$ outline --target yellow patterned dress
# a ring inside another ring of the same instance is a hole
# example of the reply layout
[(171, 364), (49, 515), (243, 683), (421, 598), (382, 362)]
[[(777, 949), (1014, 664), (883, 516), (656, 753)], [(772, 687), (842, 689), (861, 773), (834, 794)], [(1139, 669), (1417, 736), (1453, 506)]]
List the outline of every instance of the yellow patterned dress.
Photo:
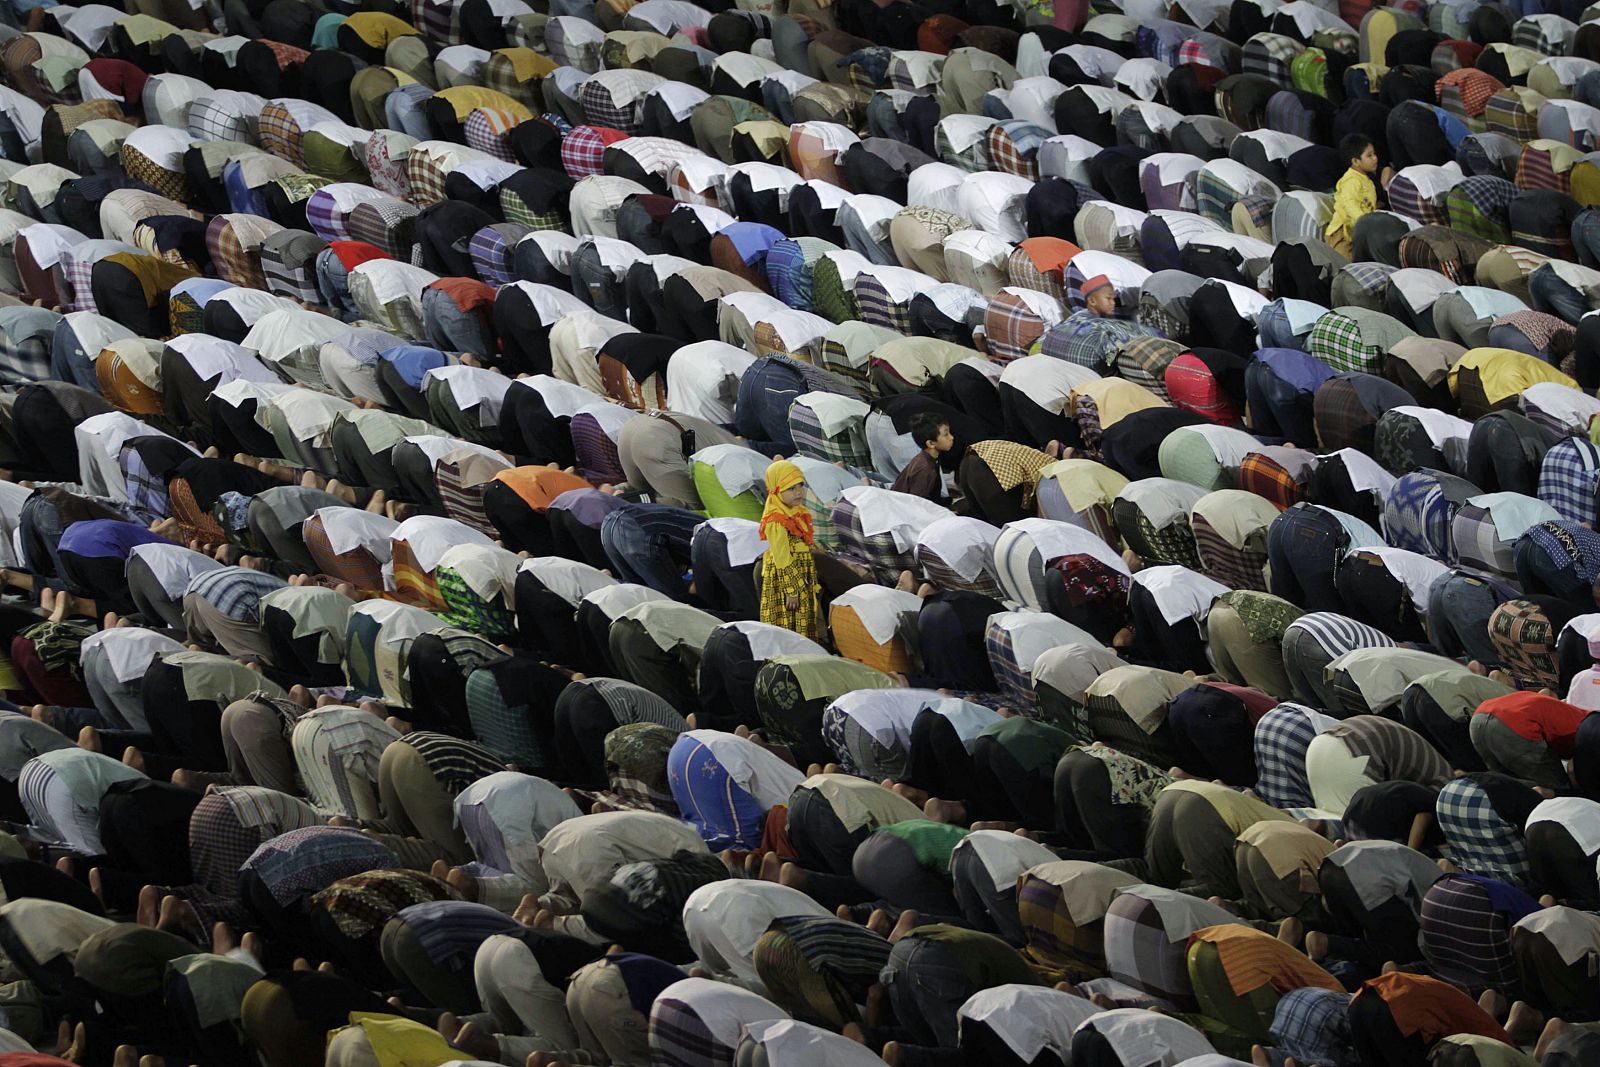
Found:
[[(778, 523), (768, 523), (765, 528), (768, 546), (763, 558), (760, 617), (762, 622), (783, 627), (816, 641), (821, 641), (816, 569), (811, 546)], [(789, 597), (794, 597), (798, 606), (791, 610), (786, 605)]]

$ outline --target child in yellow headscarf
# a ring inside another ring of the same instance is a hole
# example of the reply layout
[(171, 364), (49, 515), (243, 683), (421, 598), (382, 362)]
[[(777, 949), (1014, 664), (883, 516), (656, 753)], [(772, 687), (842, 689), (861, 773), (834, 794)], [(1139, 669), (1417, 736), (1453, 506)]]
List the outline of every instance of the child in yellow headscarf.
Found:
[(780, 459), (770, 464), (764, 477), (768, 495), (760, 523), (760, 537), (769, 543), (763, 559), (760, 621), (786, 628), (814, 640), (820, 640), (816, 569), (812, 553), (814, 534), (811, 515), (804, 505), (806, 487), (803, 473), (794, 463)]

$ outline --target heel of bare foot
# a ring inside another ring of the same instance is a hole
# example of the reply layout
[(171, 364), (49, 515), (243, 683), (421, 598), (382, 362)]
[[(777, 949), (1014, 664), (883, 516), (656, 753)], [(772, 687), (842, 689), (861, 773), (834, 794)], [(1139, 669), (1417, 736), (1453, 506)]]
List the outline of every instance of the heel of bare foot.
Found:
[(138, 897), (136, 913), (136, 920), (139, 925), (151, 927), (155, 927), (159, 919), (162, 897), (158, 888), (152, 885), (146, 885), (141, 890)]
[(949, 801), (931, 797), (923, 806), (924, 815), (931, 820), (947, 824), (960, 825), (967, 823), (968, 812), (963, 802)]
[(1515, 1044), (1522, 1045), (1534, 1039), (1544, 1026), (1544, 1016), (1531, 1005), (1524, 1001), (1518, 1000), (1511, 1005), (1504, 1022), (1504, 1028)]
[(80, 731), (77, 738), (77, 746), (86, 751), (97, 753), (102, 753), (103, 749), (98, 731), (92, 726), (84, 726)]
[(141, 750), (135, 747), (129, 746), (124, 751), (121, 762), (130, 767), (142, 773), (146, 772), (145, 760)]
[(916, 581), (914, 573), (909, 570), (905, 570), (900, 575), (895, 588), (904, 592), (913, 592), (916, 587)]
[(1320, 961), (1326, 958), (1330, 949), (1330, 942), (1327, 934), (1320, 931), (1310, 931), (1305, 936), (1304, 953), (1314, 961)]
[(804, 892), (808, 891), (809, 885), (809, 878), (806, 870), (796, 863), (790, 862), (783, 864), (779, 872), (778, 881), (781, 885)]
[(135, 1045), (119, 1045), (115, 1050), (112, 1062), (112, 1067), (139, 1067), (139, 1054)]
[(1542, 1062), (1551, 1044), (1564, 1033), (1568, 1025), (1565, 1020), (1557, 1017), (1547, 1021), (1535, 1045), (1533, 1056), (1536, 1061)]

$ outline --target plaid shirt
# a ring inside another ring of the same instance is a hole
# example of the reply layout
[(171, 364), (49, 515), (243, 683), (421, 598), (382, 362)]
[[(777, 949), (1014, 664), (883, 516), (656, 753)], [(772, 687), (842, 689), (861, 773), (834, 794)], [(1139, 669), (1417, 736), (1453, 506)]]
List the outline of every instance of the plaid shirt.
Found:
[(586, 80), (578, 87), (578, 98), (587, 121), (594, 126), (614, 129), (631, 135), (641, 132), (637, 121), (638, 103), (650, 90), (665, 82), (664, 78), (646, 71), (633, 69), (621, 69), (603, 72)]
[(0, 331), (0, 381), (9, 384), (49, 380), (53, 378), (50, 349), (51, 341), (48, 335), (42, 338), (36, 334), (30, 334), (20, 340), (14, 340), (6, 331)]
[(481, 280), (493, 287), (507, 284), (515, 278), (512, 263), (515, 244), (526, 231), (512, 223), (486, 226), (474, 233), (469, 243), (469, 251), (474, 269)]
[(411, 188), (411, 200), (414, 205), (425, 207), (448, 198), (445, 182), (448, 174), (433, 153), (413, 148), (406, 158), (405, 165), (406, 176)]
[(1507, 242), (1509, 238), (1508, 211), (1511, 201), (1523, 192), (1512, 182), (1494, 175), (1474, 175), (1468, 177), (1451, 189), (1446, 199), (1448, 223), (1452, 228), (1462, 230), (1498, 244)]
[(1531, 871), (1521, 827), (1509, 824), (1499, 815), (1485, 790), (1470, 777), (1452, 779), (1444, 785), (1436, 802), (1436, 817), (1457, 865), (1470, 872), (1520, 885), (1525, 883)]
[(1556, 154), (1553, 150), (1529, 145), (1524, 147), (1519, 157), (1514, 180), (1518, 187), (1525, 190), (1548, 189), (1570, 194), (1570, 160), (1563, 160), (1558, 174)]
[[(1129, 339), (1116, 353), (1115, 364), (1116, 370), (1122, 376), (1152, 391), (1166, 401), (1168, 397), (1164, 381), (1167, 366), (1178, 356), (1186, 351), (1185, 345), (1165, 337), (1145, 335)], [(1048, 338), (1042, 351), (1048, 354)]]
[(1294, 59), (1306, 48), (1303, 43), (1282, 35), (1263, 32), (1251, 37), (1243, 46), (1242, 67), (1243, 73), (1263, 76), (1284, 87), (1291, 85), (1291, 66)]
[(237, 94), (220, 92), (200, 97), (190, 103), (187, 113), (187, 123), (189, 132), (203, 141), (227, 141), (253, 143), (256, 138), (255, 123), (256, 115), (246, 112), (241, 105), (250, 98)]
[(1584, 438), (1569, 437), (1554, 445), (1546, 452), (1541, 465), (1537, 491), (1539, 498), (1554, 507), (1565, 521), (1577, 523), (1594, 523), (1597, 518), (1597, 489), (1600, 485), (1600, 448)]
[(570, 429), (580, 473), (595, 484), (624, 482), (627, 476), (621, 466), (616, 443), (606, 432), (592, 415), (580, 413), (573, 416), (570, 422)]
[(1284, 702), (1265, 714), (1256, 724), (1254, 732), (1254, 748), (1257, 771), (1256, 791), (1265, 802), (1279, 809), (1314, 806), (1305, 763), (1306, 750), (1317, 732), (1314, 710), (1292, 702)]
[(281, 231), (263, 242), (260, 251), (261, 267), (268, 291), (311, 303), (320, 303), (322, 298), (316, 282), (314, 258), (292, 266), (285, 258), (296, 238), (309, 240), (313, 236), (302, 231)]
[(343, 878), (373, 870), (397, 868), (400, 860), (384, 845), (357, 829), (345, 827), (316, 826), (288, 831), (261, 845), (239, 870), (255, 873), (277, 904), (287, 906)]
[(253, 623), (259, 621), (259, 602), (261, 597), (287, 585), (284, 580), (268, 573), (241, 567), (226, 567), (197, 574), (185, 589), (185, 596), (195, 594), (206, 601), (222, 614), (237, 621)]
[(986, 629), (985, 642), (988, 658), (1000, 691), (1005, 696), (1007, 705), (1025, 712), (1036, 706), (1036, 697), (1031, 677), (1031, 664), (1026, 668), (1017, 660), (1010, 631), (997, 623), (991, 623)]
[(1273, 1044), (1298, 1062), (1325, 1064), (1351, 1064), (1359, 1062), (1354, 1046), (1348, 1014), (1349, 996), (1342, 992), (1312, 987), (1306, 987), (1289, 991), (1276, 1004), (1271, 1025)]
[(266, 278), (261, 266), (259, 252), (261, 241), (279, 228), (276, 223), (246, 215), (218, 215), (211, 222), (206, 231), (206, 243), (222, 279), (243, 287), (263, 290), (267, 288)]
[(1361, 324), (1354, 319), (1337, 312), (1330, 312), (1317, 319), (1308, 340), (1310, 353), (1337, 370), (1366, 373), (1377, 373), (1383, 353), (1363, 344)]
[(118, 457), (119, 467), (124, 477), (130, 505), (154, 520), (166, 518), (170, 514), (166, 480), (152, 474), (137, 449), (131, 444), (124, 443)]

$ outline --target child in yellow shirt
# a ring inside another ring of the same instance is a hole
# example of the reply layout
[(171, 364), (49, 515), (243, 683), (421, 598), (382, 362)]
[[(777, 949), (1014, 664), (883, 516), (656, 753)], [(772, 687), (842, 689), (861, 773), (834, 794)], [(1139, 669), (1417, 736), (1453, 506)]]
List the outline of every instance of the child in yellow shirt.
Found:
[[(1355, 224), (1363, 216), (1377, 209), (1377, 194), (1373, 178), (1379, 168), (1379, 161), (1373, 142), (1362, 134), (1352, 133), (1342, 138), (1339, 147), (1341, 156), (1347, 159), (1349, 168), (1337, 183), (1334, 196), (1334, 210), (1325, 231), (1325, 238), (1328, 244), (1348, 257), (1352, 252), (1352, 235)], [(1382, 181), (1385, 188), (1394, 175), (1391, 167), (1383, 170)]]

